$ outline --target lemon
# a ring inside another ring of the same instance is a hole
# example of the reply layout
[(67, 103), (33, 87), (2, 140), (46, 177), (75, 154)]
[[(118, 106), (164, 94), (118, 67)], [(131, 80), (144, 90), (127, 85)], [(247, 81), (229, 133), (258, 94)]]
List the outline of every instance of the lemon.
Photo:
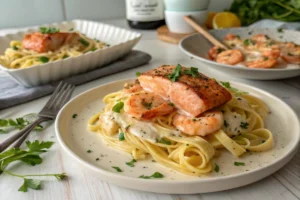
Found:
[(212, 24), (214, 29), (219, 29), (226, 28), (239, 27), (241, 26), (241, 22), (239, 18), (233, 13), (229, 12), (219, 12), (221, 13), (217, 13), (213, 18)]
[(213, 21), (214, 16), (218, 13), (214, 12), (209, 12), (206, 20), (205, 24), (207, 28), (212, 29), (213, 27), (213, 23), (212, 25)]

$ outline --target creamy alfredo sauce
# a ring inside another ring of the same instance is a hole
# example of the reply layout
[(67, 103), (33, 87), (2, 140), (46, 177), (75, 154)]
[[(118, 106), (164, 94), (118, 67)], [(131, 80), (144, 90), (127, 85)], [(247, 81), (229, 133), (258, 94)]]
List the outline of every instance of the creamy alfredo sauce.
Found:
[(178, 136), (180, 133), (180, 131), (164, 130), (163, 131), (158, 129), (152, 122), (142, 121), (137, 120), (125, 113), (113, 113), (114, 118), (117, 123), (124, 129), (129, 126), (128, 130), (134, 135), (140, 138), (142, 138), (152, 143), (156, 143), (156, 141), (160, 139), (163, 136), (174, 135)]

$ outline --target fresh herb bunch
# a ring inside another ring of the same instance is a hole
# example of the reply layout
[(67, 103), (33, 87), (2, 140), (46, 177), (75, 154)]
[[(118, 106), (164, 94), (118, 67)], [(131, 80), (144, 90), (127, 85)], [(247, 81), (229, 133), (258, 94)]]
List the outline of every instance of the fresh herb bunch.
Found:
[[(22, 129), (26, 126), (32, 122), (36, 119), (37, 119), (37, 114), (35, 113), (31, 113), (19, 118), (17, 118), (14, 120), (10, 118), (11, 119), (0, 119), (0, 134), (7, 133), (10, 131), (17, 129), (21, 130)], [(39, 131), (40, 131), (44, 128), (43, 127), (42, 125), (37, 125), (34, 130)]]
[(27, 192), (29, 187), (30, 188), (36, 190), (42, 189), (41, 188), (41, 180), (28, 178), (29, 177), (46, 176), (50, 176), (55, 177), (58, 181), (62, 180), (68, 176), (64, 173), (58, 174), (29, 174), (23, 175), (12, 173), (13, 172), (7, 170), (7, 167), (12, 163), (17, 162), (21, 162), (34, 166), (42, 163), (42, 159), (39, 154), (47, 152), (46, 148), (47, 149), (49, 149), (53, 144), (54, 143), (50, 141), (42, 142), (37, 140), (33, 142), (27, 141), (26, 143), (27, 149), (25, 150), (18, 148), (12, 148), (0, 154), (0, 174), (5, 173), (12, 176), (18, 177), (23, 179), (23, 184), (19, 189), (18, 191)]
[(242, 20), (242, 25), (247, 26), (261, 19), (272, 19), (284, 21), (300, 21), (300, 0), (234, 0), (229, 11), (234, 13)]

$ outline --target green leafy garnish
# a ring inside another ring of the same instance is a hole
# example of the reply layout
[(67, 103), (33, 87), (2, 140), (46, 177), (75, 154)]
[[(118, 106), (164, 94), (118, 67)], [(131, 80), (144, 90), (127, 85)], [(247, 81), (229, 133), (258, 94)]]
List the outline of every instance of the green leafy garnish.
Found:
[(214, 171), (218, 173), (220, 168), (219, 167), (215, 162), (215, 166)]
[(113, 106), (112, 111), (119, 113), (120, 113), (121, 109), (124, 107), (124, 103), (120, 101), (120, 102), (117, 103)]
[(288, 56), (294, 56), (292, 53), (288, 52)]
[(224, 121), (224, 126), (226, 127), (230, 126), (229, 125), (225, 119)]
[(218, 49), (217, 47), (217, 52), (218, 54), (224, 51), (224, 49), (219, 47)]
[(89, 51), (96, 51), (97, 49), (98, 48), (94, 47)]
[[(14, 119), (16, 120), (10, 119), (0, 119), (0, 133), (7, 133), (12, 130), (17, 129), (21, 130), (22, 129), (26, 126), (32, 122), (37, 118), (37, 114), (33, 113), (32, 114), (28, 114), (22, 117), (18, 118)], [(38, 125), (34, 130), (38, 131), (43, 129), (43, 127), (42, 125)], [(31, 118), (33, 119), (30, 119)]]
[(237, 166), (245, 166), (245, 163), (243, 162), (234, 162), (234, 165)]
[(89, 44), (90, 43), (82, 38), (79, 39), (79, 40), (81, 44), (85, 45), (83, 46), (88, 46)]
[(60, 30), (56, 28), (52, 27), (40, 27), (39, 29), (41, 33), (46, 34), (51, 34), (55, 33), (60, 32)]
[(240, 125), (241, 128), (246, 129), (247, 129), (249, 124), (246, 122), (241, 122)]
[(174, 103), (170, 102), (169, 105), (174, 107), (176, 105)]
[(91, 153), (92, 151), (91, 150), (87, 150), (87, 153)]
[(163, 138), (159, 139), (157, 139), (156, 142), (159, 143), (170, 145), (171, 145), (171, 142)]
[(140, 178), (146, 179), (159, 178), (163, 178), (164, 176), (164, 175), (158, 172), (156, 172), (150, 176), (148, 176), (142, 175), (138, 177)]
[(18, 47), (16, 46), (11, 47), (14, 49), (12, 50), (18, 50)]
[(283, 30), (282, 28), (278, 28), (277, 30), (280, 34), (281, 32), (282, 34)]
[(184, 70), (184, 74), (189, 75), (191, 75), (193, 77), (197, 77), (199, 75), (198, 72), (198, 68), (192, 67), (188, 70)]
[(243, 26), (247, 26), (253, 23), (262, 19), (273, 19), (288, 22), (296, 21), (300, 21), (300, 1), (296, 0), (234, 0), (230, 7), (229, 11), (235, 13), (241, 21)]
[(124, 133), (122, 132), (120, 133), (119, 134), (119, 141), (124, 141), (125, 139)]
[(129, 162), (126, 162), (126, 166), (127, 165), (131, 167), (134, 167), (134, 163), (137, 162), (135, 159), (133, 159)]
[(152, 102), (146, 103), (148, 102), (142, 101), (142, 105), (148, 109), (149, 110), (150, 110), (152, 106)]
[(111, 167), (115, 169), (116, 169), (117, 172), (122, 172), (122, 171), (119, 167), (113, 166)]
[(10, 171), (6, 170), (7, 166), (13, 163), (18, 162), (26, 163), (27, 164), (33, 166), (41, 164), (43, 160), (42, 159), (39, 154), (47, 152), (47, 149), (51, 148), (53, 144), (53, 142), (49, 141), (44, 142), (44, 141), (41, 142), (37, 140), (33, 142), (27, 141), (26, 143), (27, 149), (13, 148), (1, 153), (0, 156), (0, 173), (5, 173), (12, 176), (18, 177), (23, 179), (23, 183), (21, 187), (20, 187), (18, 191), (25, 192), (27, 192), (29, 187), (30, 188), (36, 190), (42, 189), (41, 188), (41, 180), (27, 178), (29, 177), (42, 176), (52, 176), (56, 178), (58, 180), (62, 180), (66, 177), (66, 173), (58, 174), (30, 174), (24, 175), (16, 174)]
[(173, 71), (172, 74), (169, 74), (168, 77), (172, 82), (176, 82), (180, 76), (181, 74), (181, 68), (182, 68), (180, 64), (179, 63)]
[(230, 83), (228, 82), (221, 82), (223, 81), (219, 82), (226, 88), (233, 92), (234, 93), (236, 94), (234, 95), (240, 96), (246, 94), (248, 94), (248, 92), (241, 91), (235, 88), (231, 87)]
[(244, 42), (245, 47), (246, 46), (249, 46), (250, 44), (255, 45), (255, 42), (254, 41), (250, 39), (246, 39)]
[(136, 77), (139, 77), (141, 74), (141, 72), (136, 72)]
[(63, 58), (64, 59), (68, 58), (69, 56), (68, 55), (64, 55)]
[(70, 32), (74, 30), (74, 28), (70, 28), (69, 31)]
[(44, 56), (40, 56), (42, 57), (39, 57), (39, 61), (43, 63), (47, 63), (49, 60), (49, 58)]
[(77, 114), (73, 114), (72, 117), (74, 120), (78, 115)]

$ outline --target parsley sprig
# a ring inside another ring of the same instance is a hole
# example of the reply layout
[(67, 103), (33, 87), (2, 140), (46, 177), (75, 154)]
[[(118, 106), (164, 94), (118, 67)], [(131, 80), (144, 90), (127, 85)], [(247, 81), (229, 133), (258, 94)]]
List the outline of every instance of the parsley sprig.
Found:
[[(0, 119), (0, 134), (3, 133), (7, 133), (13, 130), (17, 129), (21, 130), (22, 129), (26, 126), (32, 122), (37, 118), (37, 114), (33, 113), (31, 113), (19, 118), (14, 119), (16, 120), (10, 118), (8, 119)], [(42, 125), (38, 125), (34, 130), (39, 131), (43, 129), (43, 127)]]
[(182, 68), (180, 64), (179, 63), (173, 71), (172, 74), (169, 74), (168, 77), (172, 82), (176, 82), (180, 76), (181, 74), (181, 68)]
[(120, 113), (121, 110), (124, 106), (124, 102), (119, 102), (117, 103), (113, 106), (112, 111), (119, 113)]
[(40, 27), (39, 29), (41, 33), (46, 34), (50, 34), (60, 32), (60, 29), (59, 29), (52, 27)]
[(163, 178), (164, 176), (164, 175), (158, 172), (156, 172), (150, 176), (148, 176), (142, 175), (138, 177), (140, 178), (146, 179), (159, 178)]
[(197, 77), (199, 75), (198, 72), (198, 68), (192, 67), (190, 69), (186, 70), (184, 70), (184, 74), (189, 75), (191, 75), (193, 77)]
[(245, 94), (248, 94), (248, 92), (245, 92), (232, 87), (231, 86), (230, 82), (224, 82), (220, 81), (220, 82), (224, 87), (228, 89), (234, 93), (238, 96), (241, 96)]
[(171, 145), (171, 141), (167, 140), (163, 138), (159, 139), (157, 139), (156, 142), (159, 143), (166, 144), (167, 145)]
[(11, 164), (15, 162), (22, 162), (27, 164), (33, 166), (41, 164), (43, 160), (42, 159), (39, 154), (47, 152), (47, 148), (48, 150), (53, 144), (53, 142), (49, 141), (44, 142), (44, 141), (41, 142), (37, 140), (33, 142), (27, 141), (26, 144), (27, 148), (26, 150), (18, 148), (12, 148), (0, 154), (0, 173), (5, 173), (12, 176), (18, 177), (23, 179), (23, 183), (21, 187), (20, 187), (18, 191), (25, 192), (27, 192), (29, 187), (30, 188), (36, 190), (37, 190), (41, 189), (41, 185), (42, 181), (41, 180), (29, 178), (29, 177), (44, 176), (50, 176), (54, 177), (58, 180), (60, 181), (67, 177), (68, 176), (64, 173), (58, 174), (28, 174), (24, 175), (16, 174), (12, 172), (7, 170), (7, 167)]
[(129, 162), (126, 162), (126, 166), (127, 165), (131, 167), (134, 167), (134, 163), (137, 162), (135, 159), (133, 159)]

